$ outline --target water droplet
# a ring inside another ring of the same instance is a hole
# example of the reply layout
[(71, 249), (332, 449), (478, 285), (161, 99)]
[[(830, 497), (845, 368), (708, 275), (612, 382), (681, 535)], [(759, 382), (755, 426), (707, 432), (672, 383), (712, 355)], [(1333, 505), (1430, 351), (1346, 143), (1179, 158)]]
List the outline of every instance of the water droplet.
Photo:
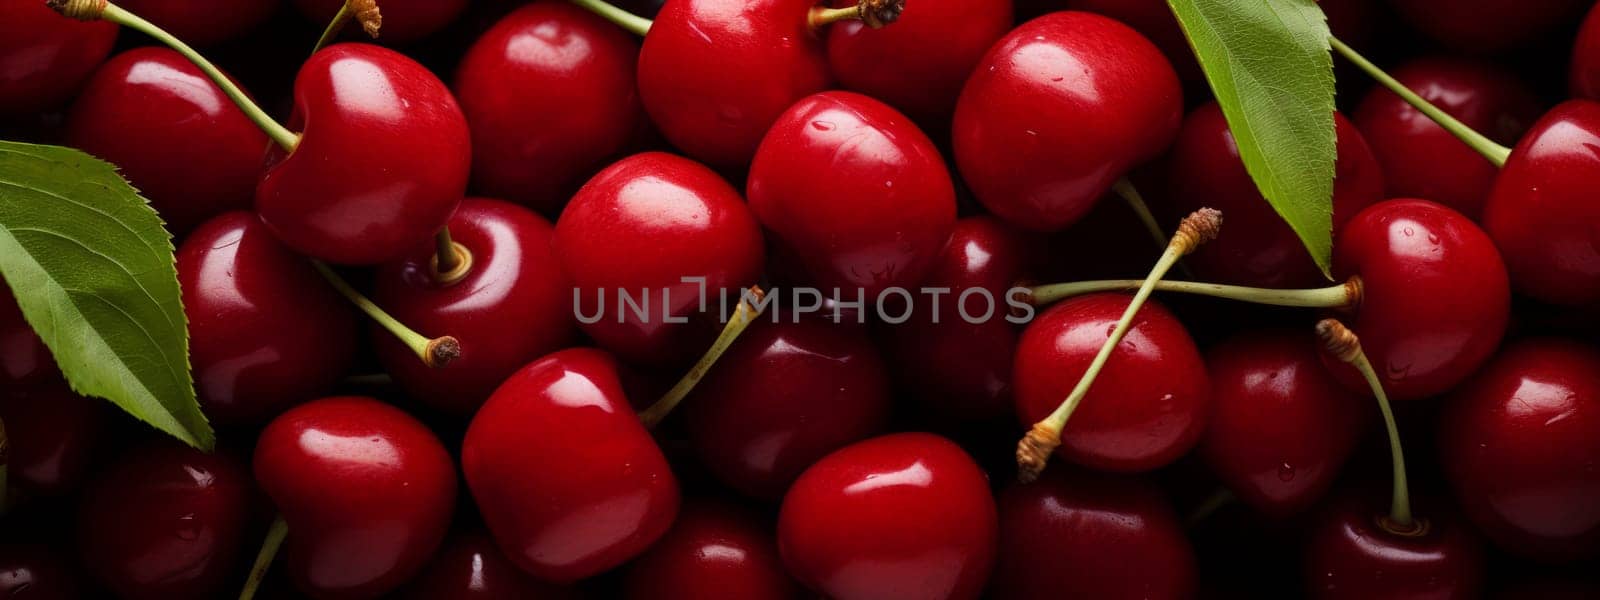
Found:
[(183, 516), (178, 519), (177, 529), (173, 533), (180, 539), (186, 541), (193, 541), (199, 537), (200, 530), (200, 526), (196, 521), (194, 513), (190, 513)]
[(835, 128), (835, 124), (828, 121), (817, 120), (812, 122), (811, 124), (814, 129), (821, 131), (830, 131)]
[(1405, 236), (1410, 237), (1414, 236), (1415, 232), (1411, 227), (1406, 227), (1401, 231)]
[(1440, 239), (1437, 234), (1429, 233), (1427, 237), (1429, 243), (1436, 245), (1440, 244)]
[(1277, 475), (1278, 479), (1283, 482), (1291, 482), (1296, 476), (1296, 468), (1290, 464), (1286, 462), (1280, 465)]
[(1109, 338), (1113, 335), (1116, 329), (1116, 323), (1108, 324), (1105, 335)]
[(1058, 76), (1051, 78), (1052, 83), (1053, 82), (1060, 82), (1064, 80), (1064, 77)]

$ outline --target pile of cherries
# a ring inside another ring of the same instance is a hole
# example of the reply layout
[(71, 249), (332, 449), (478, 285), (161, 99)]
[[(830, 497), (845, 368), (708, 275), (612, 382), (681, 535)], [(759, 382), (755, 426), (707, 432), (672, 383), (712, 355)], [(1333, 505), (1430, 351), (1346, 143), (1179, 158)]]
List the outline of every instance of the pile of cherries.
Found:
[[(112, 163), (152, 204), (174, 237), (197, 396), (220, 441), (210, 454), (187, 447), (70, 388), (10, 297), (0, 293), (0, 416), (10, 453), (0, 529), (0, 598), (139, 598), (541, 598), (937, 600), (983, 598), (1600, 598), (1600, 175), (1600, 11), (1591, 0), (1321, 0), (1338, 44), (1358, 48), (1478, 137), (1467, 142), (1341, 60), (1331, 282), (1259, 191), (1165, 0), (640, 0), (349, 0), (0, 0), (0, 138), (72, 146)], [(1142, 307), (1130, 297), (1184, 215), (1223, 214), (1221, 232), (1182, 260)], [(1048, 464), (1025, 464), (1017, 440), (1042, 431), (1060, 442)]]

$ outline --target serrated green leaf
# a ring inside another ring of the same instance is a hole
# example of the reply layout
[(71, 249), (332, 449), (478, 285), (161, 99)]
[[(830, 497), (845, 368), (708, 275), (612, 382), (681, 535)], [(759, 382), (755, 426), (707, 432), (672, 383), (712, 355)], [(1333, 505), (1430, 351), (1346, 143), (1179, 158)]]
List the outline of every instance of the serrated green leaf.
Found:
[(1299, 236), (1324, 274), (1329, 273), (1332, 247), (1332, 200), (1336, 150), (1333, 115), (1335, 89), (1326, 18), (1314, 0), (1168, 0), (1189, 39), (1231, 129), (1247, 169), (1265, 198)]
[(198, 407), (188, 362), (188, 340), (171, 239), (154, 210), (109, 164), (70, 148), (0, 141), (0, 273), (15, 295), (25, 317), (47, 345), (72, 388), (81, 394), (106, 398), (134, 416), (198, 448), (209, 450), (214, 444), (214, 433)]

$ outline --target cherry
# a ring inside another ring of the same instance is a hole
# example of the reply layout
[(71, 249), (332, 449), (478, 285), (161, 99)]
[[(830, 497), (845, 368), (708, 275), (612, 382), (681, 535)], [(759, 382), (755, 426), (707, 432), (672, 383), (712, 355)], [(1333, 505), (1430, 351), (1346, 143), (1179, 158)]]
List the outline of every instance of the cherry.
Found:
[(936, 147), (914, 124), (885, 104), (852, 92), (825, 92), (803, 98), (778, 117), (756, 151), (747, 185), (749, 204), (756, 217), (773, 236), (774, 252), (800, 264), (814, 286), (847, 300), (855, 292), (860, 300), (872, 302), (887, 288), (915, 286), (924, 277), (947, 240), (955, 220), (955, 191), (947, 169)]
[(638, 555), (667, 531), (679, 509), (678, 483), (661, 452), (627, 402), (614, 360), (603, 352), (586, 348), (561, 350), (532, 363), (510, 377), (480, 409), (467, 430), (462, 448), (462, 469), (469, 487), (496, 543), (519, 568), (547, 581), (570, 582), (609, 570)]
[(1574, 45), (1570, 69), (1570, 88), (1573, 96), (1594, 100), (1600, 100), (1600, 9), (1591, 8), (1583, 22)]
[(87, 472), (93, 449), (107, 424), (100, 401), (75, 394), (63, 380), (57, 379), (46, 382), (6, 388), (0, 396), (0, 420), (5, 432), (8, 488), (26, 495), (59, 496), (74, 490)]
[(187, 238), (175, 254), (190, 337), (190, 357), (198, 395), (207, 416), (220, 423), (235, 424), (261, 423), (293, 405), (315, 398), (336, 384), (354, 361), (357, 331), (354, 313), (310, 265), (278, 241), (252, 212), (233, 211), (209, 220)]
[(1481, 596), (1484, 562), (1484, 549), (1476, 534), (1448, 513), (1434, 510), (1421, 532), (1395, 533), (1381, 521), (1381, 505), (1361, 493), (1346, 493), (1335, 499), (1310, 522), (1303, 558), (1308, 597), (1318, 599), (1405, 600), (1417, 598), (1475, 598)]
[(1594, 502), (1594, 491), (1600, 484), (1600, 475), (1593, 467), (1594, 458), (1600, 451), (1600, 353), (1588, 346), (1563, 339), (1531, 339), (1512, 343), (1451, 397), (1440, 420), (1439, 441), (1442, 463), (1467, 516), (1501, 548), (1541, 560), (1562, 562), (1600, 555), (1600, 506)]
[(685, 406), (690, 440), (699, 459), (722, 483), (753, 497), (777, 501), (805, 469), (834, 450), (884, 431), (892, 405), (889, 377), (880, 356), (862, 330), (816, 318), (776, 313), (755, 322), (698, 386)]
[[(391, 592), (421, 570), (445, 537), (455, 505), (456, 479), (451, 457), (431, 431), (406, 413), (369, 397), (332, 397), (312, 401), (285, 412), (266, 426), (256, 444), (254, 459), (255, 476), (282, 515), (269, 535), (269, 542), (282, 541), (287, 526), (287, 568), (298, 589), (314, 597), (372, 598)], [(275, 547), (263, 551), (268, 562)]]
[(516, 568), (500, 551), (486, 534), (478, 531), (464, 531), (453, 534), (420, 574), (405, 587), (399, 597), (417, 600), (449, 599), (454, 600), (574, 600), (579, 597), (576, 592), (536, 580)]
[(598, 171), (605, 161), (622, 153), (645, 120), (634, 80), (639, 43), (600, 17), (563, 2), (541, 2), (524, 6), (503, 18), (474, 42), (457, 70), (454, 88), (472, 131), (473, 186), (478, 192), (515, 201), (554, 215), (586, 176)]
[[(1383, 168), (1389, 196), (1425, 198), (1448, 206), (1477, 220), (1499, 168), (1395, 94), (1377, 86), (1363, 98), (1355, 120)], [(1513, 75), (1489, 64), (1449, 58), (1433, 57), (1414, 60), (1390, 72), (1396, 80), (1472, 128), (1502, 142), (1518, 139), (1538, 115), (1539, 106), (1531, 91)]]
[(0, 597), (12, 600), (73, 600), (80, 598), (77, 580), (64, 559), (48, 547), (31, 544), (8, 543), (0, 546)]
[(989, 575), (996, 552), (996, 511), (985, 474), (959, 446), (941, 437), (924, 433), (901, 433), (870, 439), (840, 449), (807, 468), (785, 496), (779, 517), (777, 542), (787, 570), (811, 589), (837, 600), (946, 599), (978, 598)]
[(253, 493), (247, 468), (225, 453), (206, 454), (171, 441), (164, 440), (139, 446), (126, 453), (87, 486), (78, 515), (78, 542), (83, 561), (96, 578), (119, 598), (211, 598), (220, 595), (231, 577), (237, 575), (240, 551), (250, 522)]
[(570, 287), (555, 258), (552, 242), (554, 229), (548, 221), (528, 209), (499, 200), (467, 198), (448, 222), (456, 251), (467, 253), (460, 273), (439, 273), (436, 248), (430, 243), (397, 262), (381, 265), (375, 278), (372, 297), (398, 319), (425, 331), (450, 332), (462, 344), (462, 354), (442, 370), (421, 363), (410, 349), (383, 331), (374, 331), (374, 347), (387, 372), (411, 394), (434, 408), (461, 415), (470, 415), (505, 378), (532, 360), (568, 345), (576, 335), (571, 315)]
[(1198, 577), (1195, 554), (1168, 499), (1156, 486), (1140, 478), (1095, 473), (1075, 468), (1052, 469), (1032, 484), (1011, 483), (998, 494), (1000, 549), (991, 591), (995, 597), (1022, 600), (1071, 597), (1100, 598), (1182, 599), (1195, 597)]
[[(403, 44), (427, 37), (454, 21), (468, 5), (467, 0), (382, 0), (377, 3), (381, 16), (381, 42), (392, 44)], [(330, 22), (347, 0), (294, 0), (293, 4), (301, 14), (318, 23)]]
[(962, 176), (985, 207), (1011, 225), (1030, 230), (1052, 231), (1063, 229), (1081, 218), (1118, 178), (1138, 164), (1153, 158), (1171, 144), (1182, 117), (1182, 93), (1175, 72), (1156, 47), (1132, 29), (1102, 16), (1080, 12), (1053, 13), (1021, 25), (1002, 38), (978, 64), (962, 92), (953, 122), (954, 155)]
[(1447, 2), (1436, 0), (1391, 0), (1391, 4), (1400, 18), (1427, 36), (1457, 52), (1483, 54), (1501, 52), (1534, 40), (1573, 21), (1588, 4), (1587, 0), (1454, 0)]
[(108, 56), (118, 35), (115, 24), (98, 22), (88, 23), (62, 17), (43, 3), (30, 0), (8, 0), (0, 3), (0, 117), (17, 117), (55, 107), (66, 101)]
[(669, 532), (627, 568), (624, 577), (624, 597), (629, 599), (698, 600), (721, 598), (732, 600), (783, 600), (800, 598), (800, 589), (784, 570), (770, 526), (739, 506), (715, 500), (699, 500), (686, 503)]
[(630, 156), (598, 173), (578, 191), (557, 220), (554, 243), (559, 263), (574, 285), (574, 306), (582, 330), (603, 348), (632, 363), (666, 364), (682, 359), (687, 348), (703, 349), (708, 331), (678, 322), (717, 303), (723, 291), (740, 289), (755, 282), (761, 273), (764, 257), (760, 227), (738, 193), (710, 169), (685, 158), (656, 151)]
[(117, 3), (129, 11), (136, 13), (188, 43), (203, 46), (208, 46), (233, 39), (262, 23), (278, 9), (281, 0), (243, 0), (231, 1), (220, 5), (202, 0), (122, 0)]
[(17, 302), (0, 275), (0, 382), (8, 386), (49, 381), (60, 376), (54, 361), (47, 347), (25, 319)]

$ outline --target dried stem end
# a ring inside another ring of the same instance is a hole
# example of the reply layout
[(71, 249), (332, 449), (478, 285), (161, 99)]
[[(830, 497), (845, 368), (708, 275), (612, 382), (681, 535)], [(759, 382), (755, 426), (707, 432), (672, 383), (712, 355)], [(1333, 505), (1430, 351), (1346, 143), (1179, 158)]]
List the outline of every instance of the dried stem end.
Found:
[(368, 36), (375, 39), (379, 37), (382, 21), (381, 13), (376, 0), (348, 0), (349, 10)]
[(425, 364), (431, 368), (443, 368), (461, 356), (461, 347), (459, 342), (456, 338), (449, 336), (444, 336), (427, 341), (423, 359)]
[(896, 21), (901, 15), (905, 7), (905, 0), (859, 0), (860, 20), (869, 27), (876, 29)]
[(1218, 210), (1210, 208), (1201, 208), (1184, 218), (1178, 229), (1169, 242), (1169, 247), (1177, 248), (1180, 255), (1186, 255), (1206, 243), (1215, 239), (1219, 235), (1222, 224), (1222, 213)]
[(1323, 344), (1327, 352), (1344, 363), (1353, 363), (1362, 355), (1362, 349), (1358, 337), (1347, 327), (1336, 319), (1329, 318), (1321, 321), (1316, 325), (1316, 334)]
[(50, 8), (67, 17), (84, 21), (95, 21), (101, 19), (108, 4), (108, 0), (47, 0), (46, 3)]
[(1016, 459), (1018, 467), (1018, 480), (1023, 483), (1031, 483), (1037, 480), (1045, 467), (1050, 456), (1061, 443), (1060, 432), (1050, 428), (1042, 422), (1034, 424), (1028, 433), (1019, 441), (1016, 452)]

